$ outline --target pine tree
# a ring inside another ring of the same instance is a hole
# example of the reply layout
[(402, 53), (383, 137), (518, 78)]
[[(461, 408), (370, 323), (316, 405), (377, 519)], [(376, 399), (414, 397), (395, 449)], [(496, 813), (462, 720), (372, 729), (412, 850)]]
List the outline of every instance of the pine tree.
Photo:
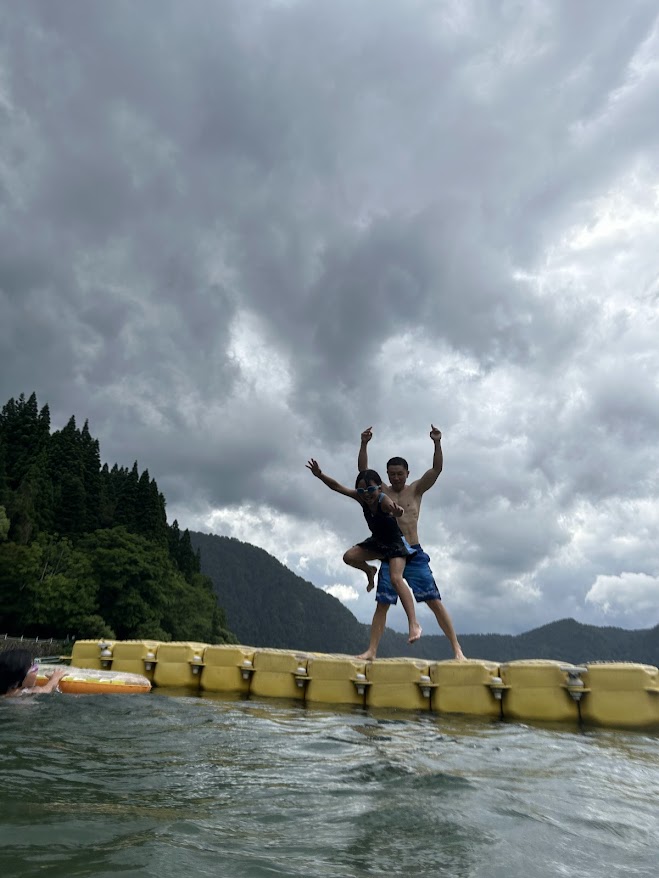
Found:
[(138, 532), (140, 515), (138, 503), (139, 476), (137, 460), (130, 471), (120, 470), (119, 490), (115, 515), (115, 525), (124, 527), (130, 532)]
[(4, 460), (4, 476), (10, 489), (16, 490), (32, 464), (49, 442), (50, 417), (47, 406), (39, 414), (36, 395), (32, 393), (27, 401), (22, 393), (18, 400), (10, 399), (0, 412), (0, 445), (3, 449), (2, 456)]
[(52, 435), (49, 450), (49, 460), (53, 482), (53, 490), (55, 525), (56, 532), (63, 536), (75, 537), (84, 533), (87, 514), (81, 433), (76, 426), (75, 417), (72, 416), (66, 426)]
[(117, 463), (110, 470), (106, 462), (101, 470), (100, 487), (99, 524), (100, 528), (106, 528), (113, 527), (116, 523), (115, 519), (116, 509), (120, 488), (121, 477)]
[(85, 495), (85, 509), (84, 532), (92, 532), (100, 526), (101, 520), (101, 501), (102, 497), (100, 453), (98, 440), (93, 439), (89, 431), (88, 421), (85, 422), (80, 435), (82, 466), (82, 477)]
[(45, 448), (32, 463), (17, 489), (11, 496), (8, 506), (12, 524), (10, 538), (22, 544), (27, 544), (41, 532), (51, 532), (54, 526), (54, 511), (53, 486), (49, 474), (47, 450)]

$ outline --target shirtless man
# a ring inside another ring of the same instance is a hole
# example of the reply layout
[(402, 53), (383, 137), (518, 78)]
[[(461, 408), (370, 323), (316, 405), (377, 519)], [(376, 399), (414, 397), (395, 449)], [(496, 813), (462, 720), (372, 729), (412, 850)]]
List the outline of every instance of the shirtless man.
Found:
[[(387, 464), (387, 475), (391, 484), (382, 488), (383, 492), (404, 509), (404, 514), (398, 520), (399, 528), (411, 546), (417, 550), (417, 554), (407, 561), (404, 576), (418, 602), (425, 602), (434, 614), (441, 629), (449, 640), (456, 660), (465, 660), (448, 612), (443, 604), (429, 565), (430, 560), (419, 544), (417, 527), (423, 494), (434, 485), (443, 468), (443, 454), (441, 446), (441, 432), (431, 424), (430, 437), (434, 443), (433, 466), (417, 480), (408, 485), (406, 483), (409, 473), (407, 462), (401, 457), (391, 458)], [(380, 567), (376, 596), (376, 608), (372, 622), (368, 649), (357, 658), (370, 660), (375, 659), (380, 640), (384, 632), (388, 608), (397, 602), (398, 596), (391, 584), (387, 562), (383, 562)], [(358, 467), (360, 471), (368, 469), (368, 455), (367, 446), (372, 437), (372, 428), (368, 427), (361, 435), (361, 443), (358, 459)]]

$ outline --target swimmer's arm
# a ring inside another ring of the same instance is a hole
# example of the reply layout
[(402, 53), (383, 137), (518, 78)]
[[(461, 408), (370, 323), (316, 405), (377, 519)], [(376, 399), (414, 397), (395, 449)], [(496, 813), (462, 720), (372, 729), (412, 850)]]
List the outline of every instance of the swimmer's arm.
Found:
[(352, 498), (359, 501), (359, 498), (356, 490), (345, 487), (331, 477), (322, 472), (318, 464), (314, 459), (310, 459), (306, 465), (313, 475), (319, 479), (332, 490), (336, 492)]
[(442, 432), (431, 424), (430, 438), (434, 441), (434, 449), (433, 460), (431, 468), (422, 475), (412, 486), (416, 494), (422, 494), (434, 485), (442, 471), (443, 467), (443, 453), (441, 443)]
[(56, 690), (61, 679), (66, 675), (67, 671), (66, 669), (59, 669), (54, 671), (45, 684), (41, 686), (35, 686), (27, 690), (23, 690), (23, 694), (36, 695), (51, 693)]
[(372, 437), (372, 427), (367, 427), (361, 434), (361, 442), (358, 457), (358, 471), (361, 472), (368, 469), (368, 456), (367, 445)]

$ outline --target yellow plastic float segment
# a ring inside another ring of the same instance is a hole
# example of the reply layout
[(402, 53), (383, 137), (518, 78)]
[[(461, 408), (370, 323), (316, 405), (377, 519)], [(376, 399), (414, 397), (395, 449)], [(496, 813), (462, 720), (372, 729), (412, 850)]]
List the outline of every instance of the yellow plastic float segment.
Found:
[(403, 658), (392, 658), (390, 659), (377, 659), (366, 664), (366, 675), (369, 685), (366, 692), (366, 703), (368, 707), (381, 708), (400, 708), (414, 710), (429, 710), (431, 686), (427, 685), (422, 688), (422, 683), (430, 682), (429, 661)]
[(182, 687), (199, 688), (204, 652), (209, 644), (193, 642), (170, 642), (159, 644), (156, 653), (156, 661), (153, 676), (154, 685), (165, 687)]
[(249, 693), (253, 671), (255, 648), (238, 645), (212, 645), (207, 647), (204, 653), (204, 666), (201, 678), (201, 688), (206, 691), (219, 692), (236, 692)]
[(624, 728), (638, 728), (659, 727), (659, 670), (654, 666), (636, 663), (586, 663), (587, 672), (584, 676), (584, 681), (589, 690), (588, 694), (583, 697), (581, 709), (583, 721), (597, 725)]
[(510, 719), (578, 723), (580, 718), (578, 702), (570, 695), (570, 685), (578, 671), (578, 667), (564, 662), (549, 660), (521, 660), (500, 664), (500, 675), (505, 687), (502, 703), (503, 716)]
[(251, 681), (250, 694), (258, 696), (289, 698), (299, 700), (303, 700), (305, 696), (305, 689), (309, 678), (307, 672), (309, 655), (305, 653), (279, 649), (257, 649), (254, 654), (253, 665), (254, 670)]
[(130, 641), (119, 641), (113, 644), (112, 651), (112, 670), (144, 675), (152, 681), (155, 668), (155, 664), (151, 657), (155, 658), (160, 642), (151, 640), (132, 640)]
[(102, 660), (102, 653), (106, 653), (103, 657), (103, 661), (107, 664), (107, 653), (109, 651), (111, 659), (113, 649), (117, 641), (111, 640), (107, 641), (98, 639), (80, 640), (75, 641), (71, 654), (71, 664), (79, 668), (98, 669), (100, 670), (103, 666)]
[(333, 704), (350, 704), (363, 706), (365, 702), (365, 693), (367, 686), (365, 670), (365, 661), (343, 655), (314, 655), (310, 657), (307, 665), (309, 680), (306, 687), (306, 701)]
[(450, 660), (434, 662), (430, 666), (430, 679), (435, 685), (431, 694), (431, 709), (437, 713), (463, 714), (496, 718), (501, 715), (501, 693), (504, 685), (501, 681), (498, 662), (471, 659), (463, 661)]

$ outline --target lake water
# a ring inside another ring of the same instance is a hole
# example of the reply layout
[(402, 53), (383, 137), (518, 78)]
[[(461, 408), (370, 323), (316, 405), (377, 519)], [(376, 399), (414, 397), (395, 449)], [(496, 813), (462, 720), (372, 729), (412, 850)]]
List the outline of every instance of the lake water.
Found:
[(215, 695), (193, 695), (160, 690), (147, 696), (47, 696), (0, 702), (0, 875), (4, 878), (78, 876), (159, 876), (163, 878), (313, 876), (332, 878), (452, 876), (456, 878), (543, 878), (547, 876), (655, 876), (659, 868), (659, 736), (606, 730), (589, 732), (425, 714), (311, 707), (284, 701), (229, 700)]

